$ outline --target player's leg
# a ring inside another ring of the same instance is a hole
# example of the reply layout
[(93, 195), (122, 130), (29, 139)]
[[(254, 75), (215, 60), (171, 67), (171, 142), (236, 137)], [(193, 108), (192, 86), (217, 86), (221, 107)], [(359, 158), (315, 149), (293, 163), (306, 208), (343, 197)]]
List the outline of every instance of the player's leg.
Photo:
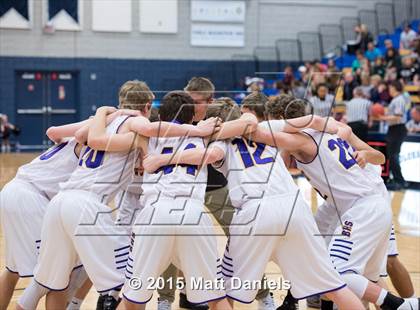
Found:
[(170, 307), (173, 302), (174, 302), (175, 296), (175, 289), (174, 285), (172, 285), (168, 284), (172, 281), (172, 284), (174, 283), (176, 278), (177, 278), (178, 273), (178, 269), (172, 264), (169, 265), (169, 266), (162, 275), (161, 275), (164, 280), (165, 286), (161, 289), (157, 289), (159, 297), (158, 300), (158, 308), (166, 309), (166, 308)]
[(6, 310), (14, 291), (16, 285), (19, 279), (19, 275), (16, 273), (10, 272), (10, 271), (6, 269), (1, 273), (0, 278), (0, 310)]
[[(235, 208), (233, 207), (229, 198), (229, 193), (226, 185), (225, 187), (219, 188), (206, 193), (205, 204), (207, 208), (222, 228), (228, 238), (229, 236), (229, 227), (232, 221), (233, 215), (235, 212)], [(256, 298), (258, 300), (260, 309), (270, 309), (274, 308), (274, 300), (271, 293), (269, 289), (264, 287), (258, 291)], [(262, 282), (266, 282), (265, 274), (262, 279)]]
[[(279, 237), (279, 243), (273, 256), (274, 261), (279, 265), (283, 273), (284, 277), (292, 283), (291, 292), (296, 299), (303, 299), (309, 296), (326, 294), (335, 301), (340, 309), (363, 309), (362, 303), (355, 295), (345, 288), (345, 284), (334, 269), (329, 258), (323, 239), (320, 235), (309, 207), (299, 194), (297, 197), (286, 197), (282, 198), (281, 203), (282, 208), (273, 208), (270, 212), (277, 212), (271, 216), (286, 218), (285, 223), (282, 228), (282, 233)], [(303, 247), (305, 250), (305, 255), (300, 254)], [(275, 202), (280, 203), (279, 198)]]
[(214, 284), (221, 283), (221, 276), (218, 272), (219, 259), (218, 261), (217, 243), (213, 224), (210, 218), (207, 214), (203, 214), (204, 209), (200, 201), (190, 200), (186, 202), (182, 224), (176, 226), (175, 258), (175, 262), (183, 272), (186, 283), (186, 296), (191, 304), (201, 304), (211, 302), (210, 308), (219, 309), (220, 306), (227, 303), (220, 301), (227, 298), (222, 287), (215, 285), (207, 288), (203, 285), (207, 283)]
[(79, 310), (83, 302), (90, 290), (92, 286), (92, 282), (89, 279), (85, 281), (85, 282), (77, 291), (75, 295), (72, 297), (67, 306), (66, 310)]
[(14, 179), (4, 186), (0, 195), (0, 212), (1, 226), (3, 231), (5, 243), (5, 261), (6, 269), (0, 277), (0, 309), (6, 308), (10, 300), (19, 277), (28, 277), (33, 275), (33, 270), (36, 265), (41, 232), (41, 228), (46, 206), (50, 201), (29, 183), (16, 179)]
[(395, 288), (400, 296), (404, 298), (409, 298), (414, 296), (414, 288), (409, 273), (405, 267), (398, 258), (398, 256), (388, 256), (387, 263), (387, 272), (390, 277), (392, 283)]
[(149, 279), (157, 279), (170, 264), (172, 260), (175, 239), (174, 234), (175, 233), (174, 226), (167, 223), (158, 225), (159, 215), (159, 211), (161, 204), (160, 200), (156, 207), (152, 206), (145, 207), (141, 213), (137, 216), (133, 229), (135, 236), (132, 248), (128, 258), (126, 274), (127, 279), (122, 290), (123, 301), (120, 305), (121, 309), (142, 309), (145, 305), (152, 297), (155, 285)]
[(78, 310), (80, 307), (84, 299), (88, 293), (92, 285), (92, 284), (84, 268), (81, 267), (74, 270), (71, 276), (70, 283), (68, 290), (68, 301), (67, 310)]
[(76, 211), (74, 206), (67, 205), (62, 210), (64, 226), (66, 230), (71, 237), (73, 243), (83, 265), (96, 290), (103, 296), (111, 296), (109, 302), (116, 303), (118, 298), (118, 293), (124, 282), (124, 271), (126, 267), (129, 252), (130, 240), (121, 227), (115, 224), (109, 209), (106, 205), (102, 204), (96, 197), (91, 196), (89, 192), (83, 191), (68, 191), (67, 196), (79, 197), (79, 206)]
[(67, 300), (68, 296), (66, 291), (50, 291), (47, 295), (45, 305), (47, 310), (65, 309), (67, 304)]

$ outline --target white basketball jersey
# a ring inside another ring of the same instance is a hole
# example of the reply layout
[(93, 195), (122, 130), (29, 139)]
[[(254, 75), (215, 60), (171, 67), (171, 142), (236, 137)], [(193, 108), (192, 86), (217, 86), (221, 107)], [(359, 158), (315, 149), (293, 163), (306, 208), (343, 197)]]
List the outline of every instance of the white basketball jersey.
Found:
[[(238, 137), (230, 140), (214, 142), (212, 145), (221, 147), (225, 152), (225, 157), (221, 164), (213, 166), (227, 178), (228, 182), (229, 195), (233, 206), (238, 207), (251, 200), (256, 199), (261, 199), (267, 196), (281, 195), (285, 194), (296, 193), (298, 189), (291, 176), (285, 166), (278, 149), (261, 143), (250, 141), (242, 137)], [(265, 127), (265, 123), (259, 125)]]
[(304, 131), (313, 138), (318, 147), (318, 153), (314, 160), (308, 163), (302, 163), (297, 160), (297, 167), (302, 170), (310, 183), (317, 190), (319, 194), (331, 204), (344, 211), (351, 207), (357, 199), (371, 195), (375, 193), (372, 187), (372, 181), (369, 175), (360, 167), (352, 156), (349, 150), (350, 147), (348, 143), (337, 136), (317, 131), (310, 129)]
[[(155, 200), (159, 197), (169, 197), (167, 198), (184, 197), (199, 200), (204, 202), (205, 191), (207, 183), (207, 166), (188, 165), (180, 164), (178, 165), (171, 165), (163, 166), (154, 173), (144, 173), (143, 180), (143, 186), (144, 204), (151, 200)], [(190, 137), (152, 138), (149, 139), (148, 150), (148, 154), (174, 154), (183, 150), (193, 148), (201, 148), (205, 147), (204, 143), (202, 138)]]
[[(77, 167), (67, 182), (60, 184), (61, 189), (79, 189), (91, 192), (99, 196), (102, 202), (109, 203), (114, 197), (118, 191), (127, 187), (128, 183), (132, 180), (132, 176), (134, 172), (135, 162), (140, 151), (136, 149), (126, 152), (113, 152), (97, 151), (88, 147), (82, 153)], [(113, 121), (106, 129), (107, 134), (116, 134), (121, 125), (127, 120), (128, 116), (120, 116)]]
[(79, 160), (75, 149), (78, 144), (74, 138), (69, 141), (54, 145), (38, 157), (33, 160), (29, 163), (22, 166), (18, 169), (16, 177), (20, 179), (25, 180), (31, 183), (41, 191), (45, 193), (48, 197), (50, 199), (57, 194), (60, 189), (58, 183), (67, 181), (77, 166)]

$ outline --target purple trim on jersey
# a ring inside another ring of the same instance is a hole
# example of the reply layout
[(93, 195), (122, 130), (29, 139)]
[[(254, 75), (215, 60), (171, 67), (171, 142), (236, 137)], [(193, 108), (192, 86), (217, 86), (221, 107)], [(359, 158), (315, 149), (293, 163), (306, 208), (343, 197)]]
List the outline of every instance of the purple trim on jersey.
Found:
[(118, 252), (122, 250), (126, 249), (130, 247), (130, 245), (129, 245), (116, 249), (114, 249), (114, 252)]
[(120, 284), (116, 286), (109, 289), (102, 290), (100, 291), (96, 291), (101, 294), (101, 293), (105, 293), (111, 291), (111, 290), (115, 290), (120, 291), (122, 286), (125, 284), (124, 283)]
[(231, 267), (233, 267), (233, 265), (232, 264), (227, 262), (224, 260), (223, 259), (223, 264), (225, 264)]
[(400, 255), (397, 253), (395, 254), (389, 254), (386, 256), (390, 257), (394, 257)]
[(338, 272), (340, 275), (345, 273), (350, 272), (355, 274), (359, 274), (359, 273), (351, 269), (348, 269), (341, 272)]
[(119, 125), (116, 130), (116, 133), (118, 133), (120, 128), (127, 120), (127, 119), (131, 117), (130, 115), (126, 117)]
[(318, 156), (319, 152), (319, 147), (318, 143), (317, 143), (312, 135), (304, 131), (300, 131), (303, 133), (309, 136), (315, 144), (317, 149), (316, 152), (316, 153), (313, 159), (308, 162), (304, 162), (300, 161), (295, 157), (293, 156), (294, 159), (298, 162), (304, 165), (312, 163)]
[[(215, 298), (200, 302), (196, 303), (189, 301), (191, 304), (195, 305), (199, 305), (215, 301), (220, 300), (221, 300), (227, 297), (226, 295), (224, 296), (223, 296)], [(187, 299), (188, 301), (188, 298)]]
[(122, 259), (124, 260), (116, 261), (116, 264), (123, 263), (123, 262), (127, 262), (129, 260), (127, 259)]
[(304, 297), (296, 298), (295, 299), (299, 300), (308, 298), (313, 296), (320, 295), (328, 293), (339, 290), (347, 286), (347, 284), (344, 284), (336, 288), (330, 290), (318, 292), (318, 293), (310, 295)]
[(333, 244), (332, 247), (336, 247), (334, 246), (345, 248), (349, 250), (353, 250), (351, 249), (353, 248), (349, 247), (339, 244)]
[(332, 251), (333, 252), (337, 252), (350, 256), (351, 254), (344, 251), (332, 248), (331, 247), (330, 252)]
[(241, 300), (237, 298), (233, 297), (228, 294), (226, 294), (226, 297), (232, 299), (232, 300), (240, 302), (246, 304), (251, 304), (254, 300), (248, 302), (246, 301)]
[(33, 275), (21, 275), (17, 272), (10, 269), (9, 267), (5, 266), (5, 269), (11, 273), (17, 274), (20, 278), (24, 278), (33, 277)]
[(151, 300), (153, 296), (153, 294), (147, 301), (141, 302), (140, 302), (132, 300), (129, 298), (123, 293), (122, 296), (123, 294), (123, 298), (132, 303), (137, 304), (145, 304)]
[(336, 255), (334, 254), (330, 254), (330, 257), (336, 257), (342, 259), (346, 261), (348, 261), (348, 259), (341, 256)]
[(69, 286), (69, 283), (65, 288), (61, 289), (54, 289), (47, 286), (43, 284), (36, 280), (35, 276), (34, 279), (34, 281), (41, 286), (51, 291), (62, 291), (66, 290)]
[(73, 153), (74, 153), (77, 159), (81, 159), (79, 157), (80, 154), (77, 154), (76, 151), (77, 146), (78, 148), (79, 143), (76, 143), (73, 149)]
[(130, 253), (131, 252), (124, 252), (126, 253), (119, 254), (114, 257), (117, 258), (123, 256), (124, 256)]
[(334, 239), (334, 242), (342, 242), (350, 244), (354, 244), (352, 243), (354, 242), (345, 240), (339, 239)]

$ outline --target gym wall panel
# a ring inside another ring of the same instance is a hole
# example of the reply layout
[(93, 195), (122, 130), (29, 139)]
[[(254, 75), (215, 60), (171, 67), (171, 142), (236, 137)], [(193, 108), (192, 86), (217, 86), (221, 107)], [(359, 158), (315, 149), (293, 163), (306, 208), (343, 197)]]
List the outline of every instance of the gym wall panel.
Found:
[(120, 32), (130, 32), (132, 29), (132, 0), (92, 0), (92, 30), (95, 31)]
[(140, 9), (140, 31), (147, 33), (161, 33), (166, 34), (177, 33), (178, 29), (178, 0), (156, 0), (152, 1), (148, 0), (139, 0), (140, 4), (139, 11)]

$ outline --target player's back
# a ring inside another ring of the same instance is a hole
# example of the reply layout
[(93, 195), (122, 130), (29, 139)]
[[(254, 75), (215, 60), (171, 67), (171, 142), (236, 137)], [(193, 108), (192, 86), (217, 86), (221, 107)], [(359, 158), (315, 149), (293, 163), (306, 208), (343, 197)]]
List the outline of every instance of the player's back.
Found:
[(221, 164), (213, 166), (219, 171), (222, 172), (228, 181), (229, 194), (233, 205), (238, 207), (249, 201), (263, 198), (267, 196), (271, 196), (296, 193), (298, 189), (286, 168), (278, 150), (274, 147), (248, 140), (242, 137), (236, 137), (236, 138), (216, 143), (225, 150), (225, 158)]
[(29, 163), (22, 166), (18, 169), (16, 177), (31, 183), (38, 189), (46, 194), (50, 199), (59, 192), (59, 183), (67, 181), (72, 173), (75, 169), (79, 160), (77, 149), (78, 144), (75, 139), (71, 139), (71, 140), (54, 145), (45, 152), (33, 160)]
[(329, 134), (309, 129), (304, 131), (310, 135), (318, 147), (318, 152), (315, 158), (311, 162), (305, 163), (297, 161), (297, 167), (302, 170), (313, 187), (318, 191), (320, 195), (330, 203), (344, 209), (351, 207), (356, 200), (374, 194), (374, 190), (372, 184), (371, 176), (364, 171), (357, 163), (349, 151), (350, 147), (348, 143), (336, 135)]
[[(153, 173), (144, 173), (143, 180), (143, 189), (144, 203), (155, 200), (158, 197), (176, 198), (181, 197), (189, 198), (204, 201), (205, 192), (207, 181), (207, 166), (186, 165), (181, 164), (179, 165), (168, 165), (162, 167)], [(195, 148), (205, 148), (204, 139), (195, 137), (172, 137), (170, 138), (149, 138), (148, 154), (174, 154), (183, 150)]]
[[(88, 147), (83, 150), (77, 167), (67, 182), (60, 184), (61, 189), (65, 190), (70, 189), (78, 189), (88, 191), (98, 195), (103, 203), (109, 203), (120, 189), (125, 189), (132, 178), (134, 171), (135, 162), (139, 153), (138, 148), (127, 152), (114, 152), (98, 151)], [(128, 118), (128, 116), (120, 116), (107, 126), (106, 131), (107, 134), (117, 134), (119, 129)]]

